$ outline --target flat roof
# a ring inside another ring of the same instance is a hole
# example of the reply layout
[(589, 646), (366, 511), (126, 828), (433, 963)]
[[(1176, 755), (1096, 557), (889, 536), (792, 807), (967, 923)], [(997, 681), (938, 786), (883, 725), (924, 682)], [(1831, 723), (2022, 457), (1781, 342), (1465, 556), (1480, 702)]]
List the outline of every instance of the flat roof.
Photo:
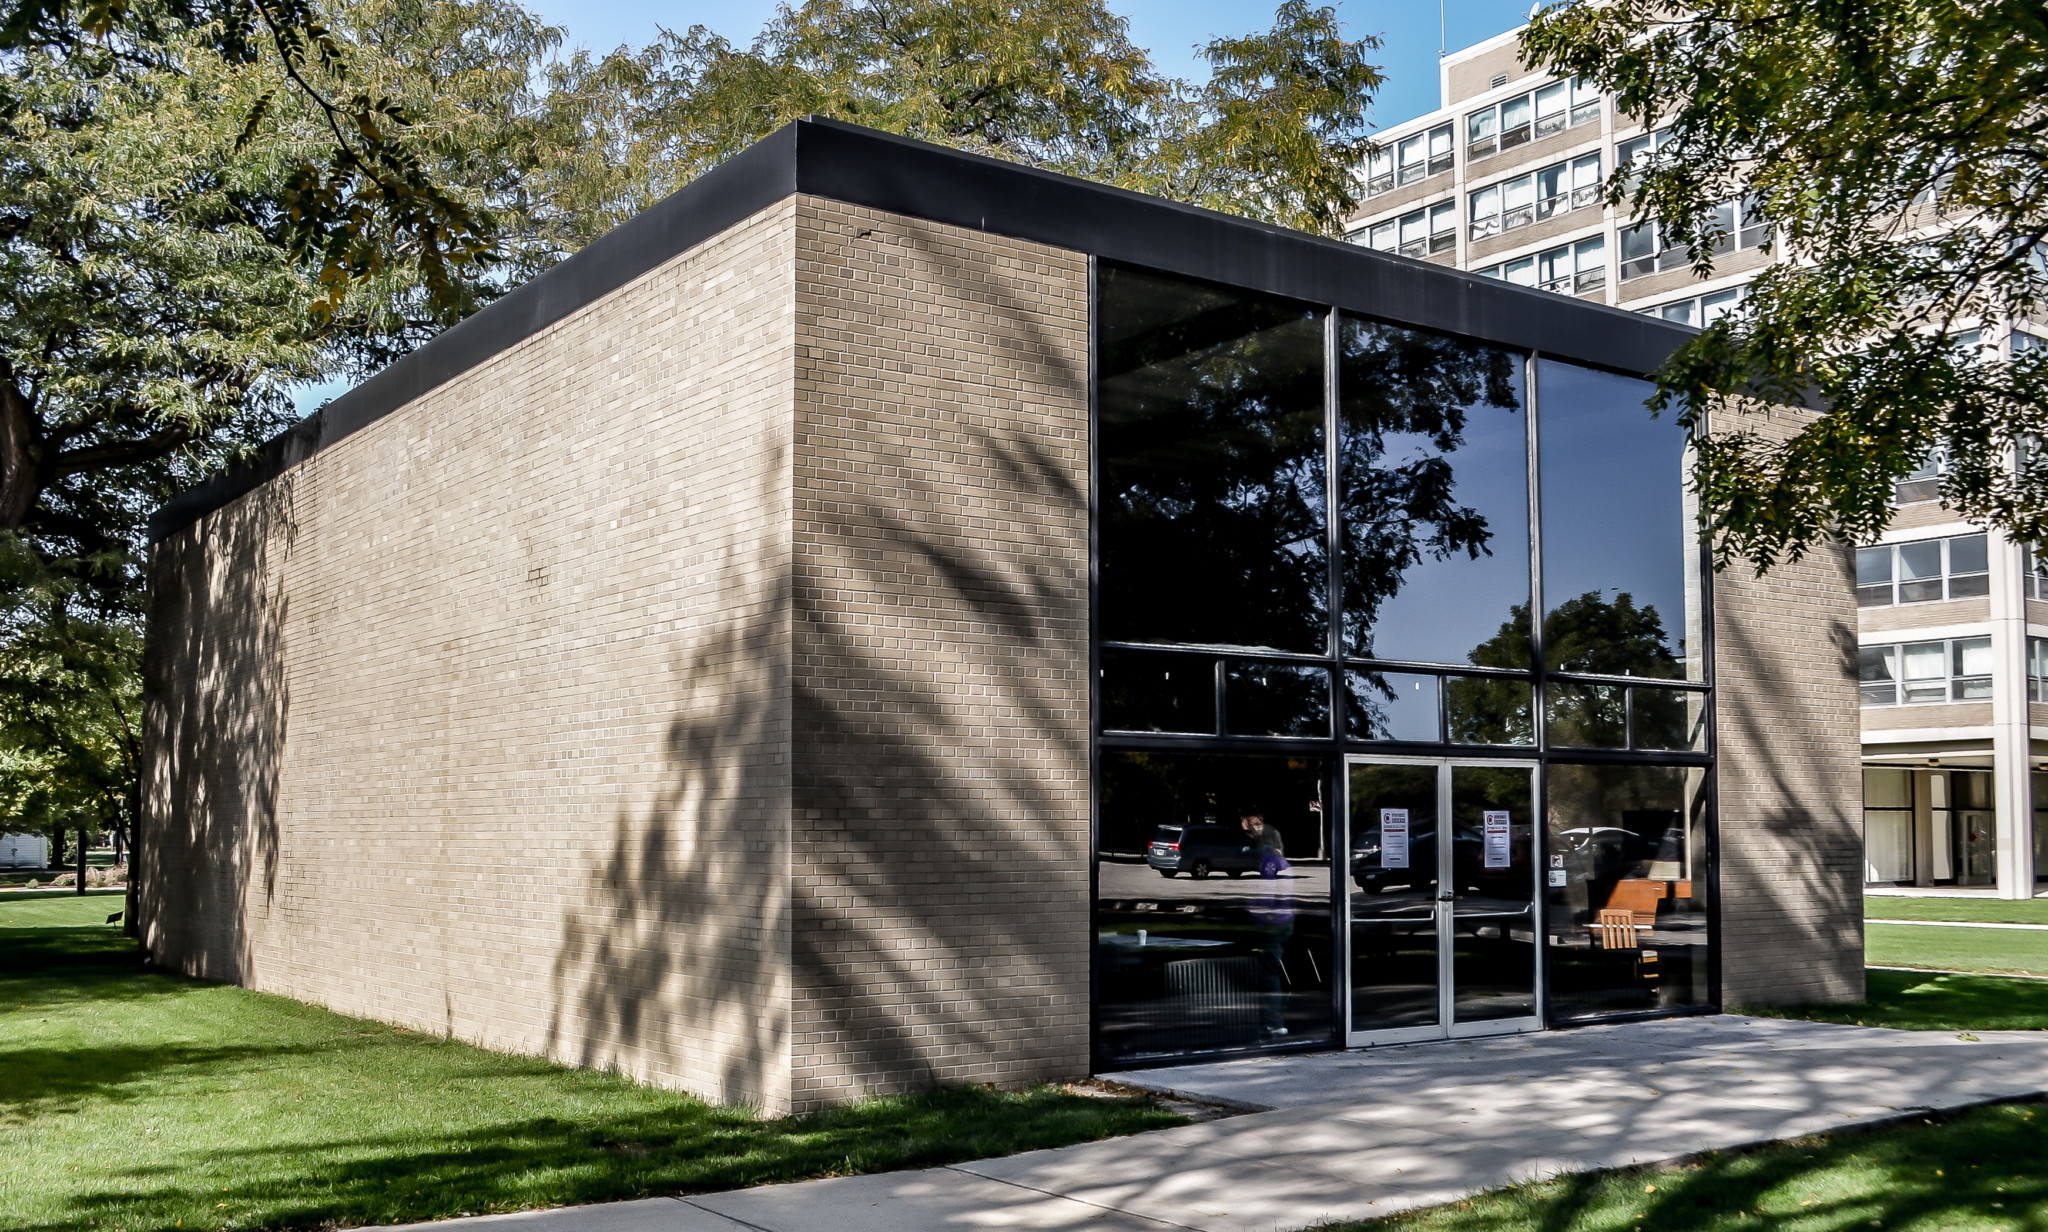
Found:
[(812, 118), (787, 125), (384, 369), (263, 445), (250, 464), (195, 486), (161, 507), (149, 520), (148, 537), (160, 540), (688, 250), (790, 195), (804, 194), (1039, 243), (1139, 266), (1257, 290), (1636, 375), (1648, 375), (1694, 331), (1656, 319), (1292, 230), (839, 122)]

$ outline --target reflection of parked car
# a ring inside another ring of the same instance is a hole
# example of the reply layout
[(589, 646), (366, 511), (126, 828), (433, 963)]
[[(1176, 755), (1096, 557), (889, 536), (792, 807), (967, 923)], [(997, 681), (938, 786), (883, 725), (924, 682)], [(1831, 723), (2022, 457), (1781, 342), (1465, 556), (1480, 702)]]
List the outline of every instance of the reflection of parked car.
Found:
[(1205, 878), (1214, 870), (1235, 877), (1259, 868), (1260, 852), (1243, 831), (1208, 825), (1188, 826), (1167, 825), (1159, 827), (1146, 852), (1146, 862), (1163, 876), (1170, 878), (1181, 871), (1197, 879)]
[(1581, 877), (1619, 876), (1641, 862), (1654, 859), (1658, 855), (1659, 844), (1630, 830), (1619, 827), (1597, 826), (1567, 829), (1557, 832), (1555, 845), (1568, 855)]

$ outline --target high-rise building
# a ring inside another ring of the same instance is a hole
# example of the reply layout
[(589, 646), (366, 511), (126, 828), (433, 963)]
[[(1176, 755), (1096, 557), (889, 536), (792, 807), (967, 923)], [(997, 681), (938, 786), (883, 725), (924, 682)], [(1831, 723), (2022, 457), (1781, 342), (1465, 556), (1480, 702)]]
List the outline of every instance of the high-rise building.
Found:
[[(1936, 499), (1945, 460), (1938, 454), (1896, 489), (1897, 512), (1879, 544), (1858, 551), (1859, 627), (1844, 651), (1860, 658), (1866, 832), (1865, 879), (1872, 884), (1995, 886), (2002, 897), (2031, 897), (2048, 862), (2048, 613), (2048, 561), (1997, 532), (1962, 520)], [(1751, 280), (1775, 259), (1768, 225), (1740, 198), (1725, 203), (1711, 277), (1696, 278), (1684, 247), (1665, 247), (1657, 225), (1607, 204), (1603, 188), (1664, 135), (1622, 116), (1599, 90), (1523, 66), (1520, 27), (1440, 60), (1441, 108), (1386, 130), (1365, 171), (1365, 197), (1348, 226), (1348, 238), (1368, 247), (1689, 325), (1708, 325), (1740, 303)], [(2025, 328), (1964, 335), (1964, 342), (2008, 355), (2045, 344)], [(1930, 209), (1922, 225), (1940, 225)]]

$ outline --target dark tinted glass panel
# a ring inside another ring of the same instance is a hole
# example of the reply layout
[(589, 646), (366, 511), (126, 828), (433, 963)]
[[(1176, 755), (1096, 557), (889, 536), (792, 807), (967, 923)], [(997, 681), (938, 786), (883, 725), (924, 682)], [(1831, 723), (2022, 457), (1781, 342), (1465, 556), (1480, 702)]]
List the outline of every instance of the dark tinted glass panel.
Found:
[(1949, 559), (1949, 572), (1953, 574), (1983, 572), (1988, 569), (1988, 555), (1987, 538), (1983, 535), (1955, 537), (1948, 541)]
[(1326, 669), (1296, 665), (1232, 663), (1226, 667), (1225, 729), (1233, 735), (1330, 737), (1331, 733), (1330, 708), (1330, 674)]
[(1899, 597), (1900, 602), (1919, 602), (1943, 599), (1942, 572), (1942, 542), (1937, 540), (1899, 545), (1898, 551)]
[(1406, 673), (1346, 671), (1346, 729), (1352, 739), (1422, 743), (1440, 743), (1438, 680), (1433, 676)]
[(1100, 602), (1102, 636), (1110, 640), (1235, 644), (1320, 653), (1327, 646), (1323, 314), (1297, 303), (1104, 265), (1098, 282), (1098, 454), (1101, 479)]
[(1528, 681), (1480, 677), (1450, 677), (1444, 681), (1449, 738), (1453, 743), (1526, 746), (1534, 744), (1534, 688)]
[(1454, 1017), (1458, 1023), (1535, 1016), (1536, 943), (1533, 781), (1531, 769), (1451, 765), (1454, 896), (1452, 914)]
[(1859, 677), (1862, 705), (1890, 705), (1898, 702), (1896, 669), (1897, 649), (1891, 646), (1861, 648), (1859, 652)]
[(1551, 1017), (1557, 1019), (1612, 1012), (1706, 1004), (1709, 1000), (1704, 770), (1669, 767), (1552, 765), (1547, 788), (1546, 919)]
[(1467, 663), (1479, 645), (1495, 640), (1529, 596), (1526, 426), (1520, 355), (1428, 332), (1347, 318), (1340, 322), (1340, 516), (1342, 524), (1345, 644), (1361, 656), (1439, 663)]
[(1547, 360), (1537, 364), (1541, 454), (1545, 659), (1552, 669), (1606, 674), (1699, 679), (1702, 665), (1698, 656), (1696, 546), (1685, 511), (1685, 434), (1669, 414), (1653, 419), (1645, 404), (1653, 389), (1648, 383)]
[(1438, 899), (1439, 885), (1438, 768), (1434, 765), (1385, 765), (1354, 762), (1349, 765), (1350, 869), (1354, 890), (1350, 897), (1351, 982), (1350, 1031), (1358, 1032), (1433, 1025), (1442, 1021), (1439, 972)]
[(1705, 747), (1704, 716), (1704, 694), (1667, 689), (1637, 688), (1632, 691), (1632, 712), (1634, 747), (1643, 750), (1703, 751)]
[(1859, 606), (1867, 607), (1889, 605), (1894, 601), (1892, 581), (1893, 549), (1889, 546), (1857, 549), (1857, 587)]
[(1546, 688), (1546, 729), (1550, 745), (1586, 748), (1618, 749), (1627, 747), (1626, 714), (1626, 690), (1623, 686), (1586, 684), (1552, 680)]
[(1104, 730), (1216, 734), (1215, 659), (1206, 656), (1165, 653), (1104, 650), (1101, 657), (1101, 698)]
[(1330, 865), (1324, 819), (1328, 762), (1318, 759), (1106, 753), (1102, 759), (1097, 910), (1097, 1056), (1104, 1062), (1332, 1041)]

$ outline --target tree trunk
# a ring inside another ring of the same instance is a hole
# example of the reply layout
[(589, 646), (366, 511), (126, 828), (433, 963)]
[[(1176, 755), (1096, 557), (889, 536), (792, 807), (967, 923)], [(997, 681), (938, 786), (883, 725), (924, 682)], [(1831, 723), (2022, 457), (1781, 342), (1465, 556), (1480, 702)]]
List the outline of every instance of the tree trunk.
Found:
[(14, 385), (11, 372), (0, 366), (0, 530), (19, 530), (34, 506), (42, 485), (39, 443), (36, 438), (29, 402)]
[(53, 870), (61, 870), (66, 862), (66, 829), (60, 824), (52, 828), (52, 847), (48, 866)]
[(84, 826), (80, 826), (77, 832), (76, 873), (76, 893), (82, 897), (86, 892), (88, 863), (87, 859), (89, 847), (87, 831)]

